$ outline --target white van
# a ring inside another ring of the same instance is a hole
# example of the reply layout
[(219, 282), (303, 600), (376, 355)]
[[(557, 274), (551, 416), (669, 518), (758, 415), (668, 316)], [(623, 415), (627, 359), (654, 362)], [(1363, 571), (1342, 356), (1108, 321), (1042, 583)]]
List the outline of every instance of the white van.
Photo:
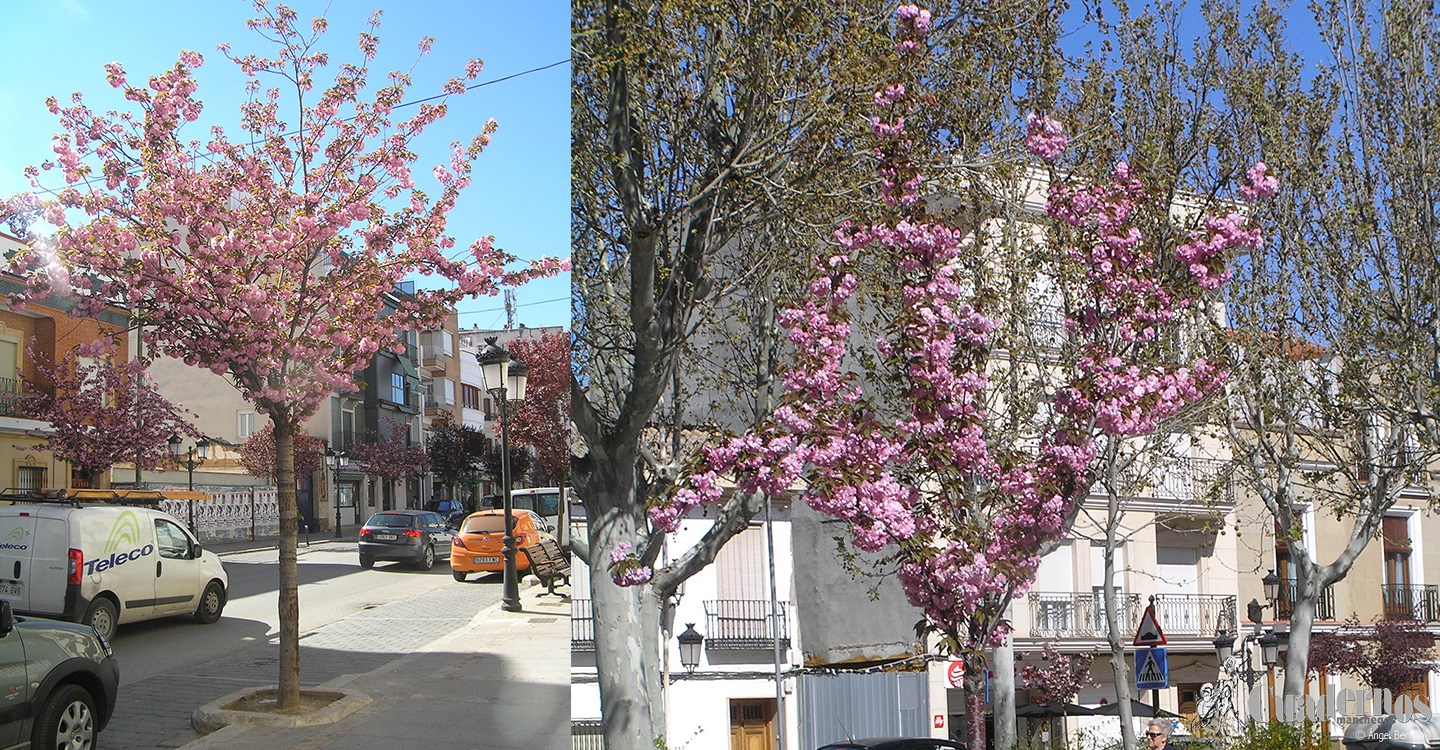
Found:
[(203, 549), (178, 520), (155, 507), (158, 495), (146, 502), (112, 492), (113, 502), (82, 502), (60, 491), (43, 495), (0, 494), (0, 499), (14, 503), (0, 508), (0, 597), (10, 601), (15, 612), (89, 624), (106, 639), (112, 637), (117, 624), (190, 613), (202, 624), (218, 621), (227, 599), (228, 578), (219, 557)]

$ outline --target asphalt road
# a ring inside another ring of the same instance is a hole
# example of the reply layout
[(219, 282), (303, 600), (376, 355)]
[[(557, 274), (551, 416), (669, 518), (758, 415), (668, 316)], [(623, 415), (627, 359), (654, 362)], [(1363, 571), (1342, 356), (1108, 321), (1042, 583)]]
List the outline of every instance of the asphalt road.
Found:
[[(112, 644), (121, 669), (122, 685), (158, 674), (183, 672), (190, 666), (257, 645), (278, 635), (278, 551), (271, 549), (222, 557), (230, 581), (230, 597), (221, 620), (213, 625), (199, 625), (191, 617), (175, 617), (121, 625)], [(398, 563), (378, 563), (371, 571), (359, 568), (355, 542), (330, 542), (300, 548), (298, 559), (301, 637), (316, 628), (361, 611), (456, 584), (445, 561), (438, 561), (430, 572)], [(489, 578), (471, 577), (476, 583), (489, 583)]]

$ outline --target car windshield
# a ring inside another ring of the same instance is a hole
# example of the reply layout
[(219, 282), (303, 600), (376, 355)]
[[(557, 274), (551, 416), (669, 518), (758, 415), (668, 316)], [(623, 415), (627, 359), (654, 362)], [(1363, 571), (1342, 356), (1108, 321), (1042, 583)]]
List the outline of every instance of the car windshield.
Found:
[(494, 515), (490, 516), (477, 516), (469, 518), (466, 522), (464, 530), (465, 533), (492, 533), (504, 531), (504, 517), (500, 515)]
[(396, 528), (410, 528), (412, 525), (412, 517), (407, 515), (393, 514), (377, 514), (368, 521), (366, 526), (373, 527)]

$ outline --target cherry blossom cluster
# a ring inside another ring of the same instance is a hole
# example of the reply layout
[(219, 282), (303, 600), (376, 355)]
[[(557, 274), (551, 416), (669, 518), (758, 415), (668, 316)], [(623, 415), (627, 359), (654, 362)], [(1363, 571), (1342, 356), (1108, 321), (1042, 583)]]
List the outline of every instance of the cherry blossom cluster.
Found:
[(610, 552), (611, 561), (609, 569), (616, 584), (622, 586), (632, 586), (639, 585), (649, 582), (653, 576), (653, 569), (649, 566), (643, 564), (635, 553), (630, 542), (621, 541)]
[(1048, 117), (1031, 112), (1026, 115), (1026, 145), (1029, 152), (1047, 162), (1054, 162), (1068, 145), (1068, 138), (1065, 134), (1061, 123)]
[(1066, 703), (1072, 700), (1081, 690), (1099, 686), (1091, 676), (1090, 665), (1095, 659), (1095, 653), (1065, 654), (1060, 652), (1052, 640), (1046, 644), (1042, 653), (1042, 661), (1039, 665), (1032, 662), (1023, 665), (1021, 672), (1022, 684), (1026, 689), (1038, 692), (1044, 702), (1057, 703)]

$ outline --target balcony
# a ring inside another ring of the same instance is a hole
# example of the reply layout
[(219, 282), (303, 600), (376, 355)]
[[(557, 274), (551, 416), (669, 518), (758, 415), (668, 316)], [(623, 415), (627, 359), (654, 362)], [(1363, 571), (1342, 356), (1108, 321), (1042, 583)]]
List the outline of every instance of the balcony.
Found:
[(17, 399), (20, 393), (20, 381), (13, 378), (0, 378), (0, 416), (13, 416), (18, 413), (17, 404)]
[[(1032, 626), (1031, 635), (1038, 638), (1107, 638), (1106, 615), (1103, 596), (1097, 593), (1047, 593), (1031, 592), (1026, 596), (1030, 604)], [(1120, 606), (1117, 610), (1118, 626), (1126, 634), (1137, 625), (1142, 611), (1140, 595), (1120, 593), (1117, 597)]]
[(1155, 612), (1161, 628), (1167, 636), (1212, 638), (1221, 628), (1233, 633), (1238, 630), (1237, 596), (1233, 595), (1181, 594), (1157, 594), (1154, 598)]
[(1149, 488), (1150, 495), (1143, 499), (1150, 499), (1188, 504), (1209, 502), (1230, 505), (1234, 504), (1233, 486), (1230, 480), (1232, 462), (1213, 459), (1186, 457), (1173, 457), (1164, 460), (1157, 466), (1143, 467), (1144, 477), (1133, 474), (1126, 478), (1126, 482), (1143, 481)]
[(756, 650), (773, 648), (777, 633), (782, 650), (789, 648), (788, 623), (788, 602), (779, 602), (779, 610), (772, 616), (770, 600), (710, 600), (704, 602), (706, 617), (705, 648), (709, 650)]
[(1412, 620), (1423, 623), (1440, 621), (1440, 585), (1409, 585), (1383, 584), (1382, 589), (1385, 618), (1395, 620)]
[[(1282, 586), (1277, 604), (1277, 619), (1287, 620), (1291, 619), (1297, 594), (1297, 584), (1292, 582), (1286, 586)], [(1316, 607), (1315, 620), (1335, 620), (1335, 610), (1333, 586), (1327, 586), (1321, 594)]]
[(590, 599), (571, 599), (571, 643), (573, 652), (595, 652), (594, 625), (592, 603)]
[(452, 357), (451, 353), (437, 346), (428, 344), (421, 346), (420, 370), (432, 375), (443, 375)]

